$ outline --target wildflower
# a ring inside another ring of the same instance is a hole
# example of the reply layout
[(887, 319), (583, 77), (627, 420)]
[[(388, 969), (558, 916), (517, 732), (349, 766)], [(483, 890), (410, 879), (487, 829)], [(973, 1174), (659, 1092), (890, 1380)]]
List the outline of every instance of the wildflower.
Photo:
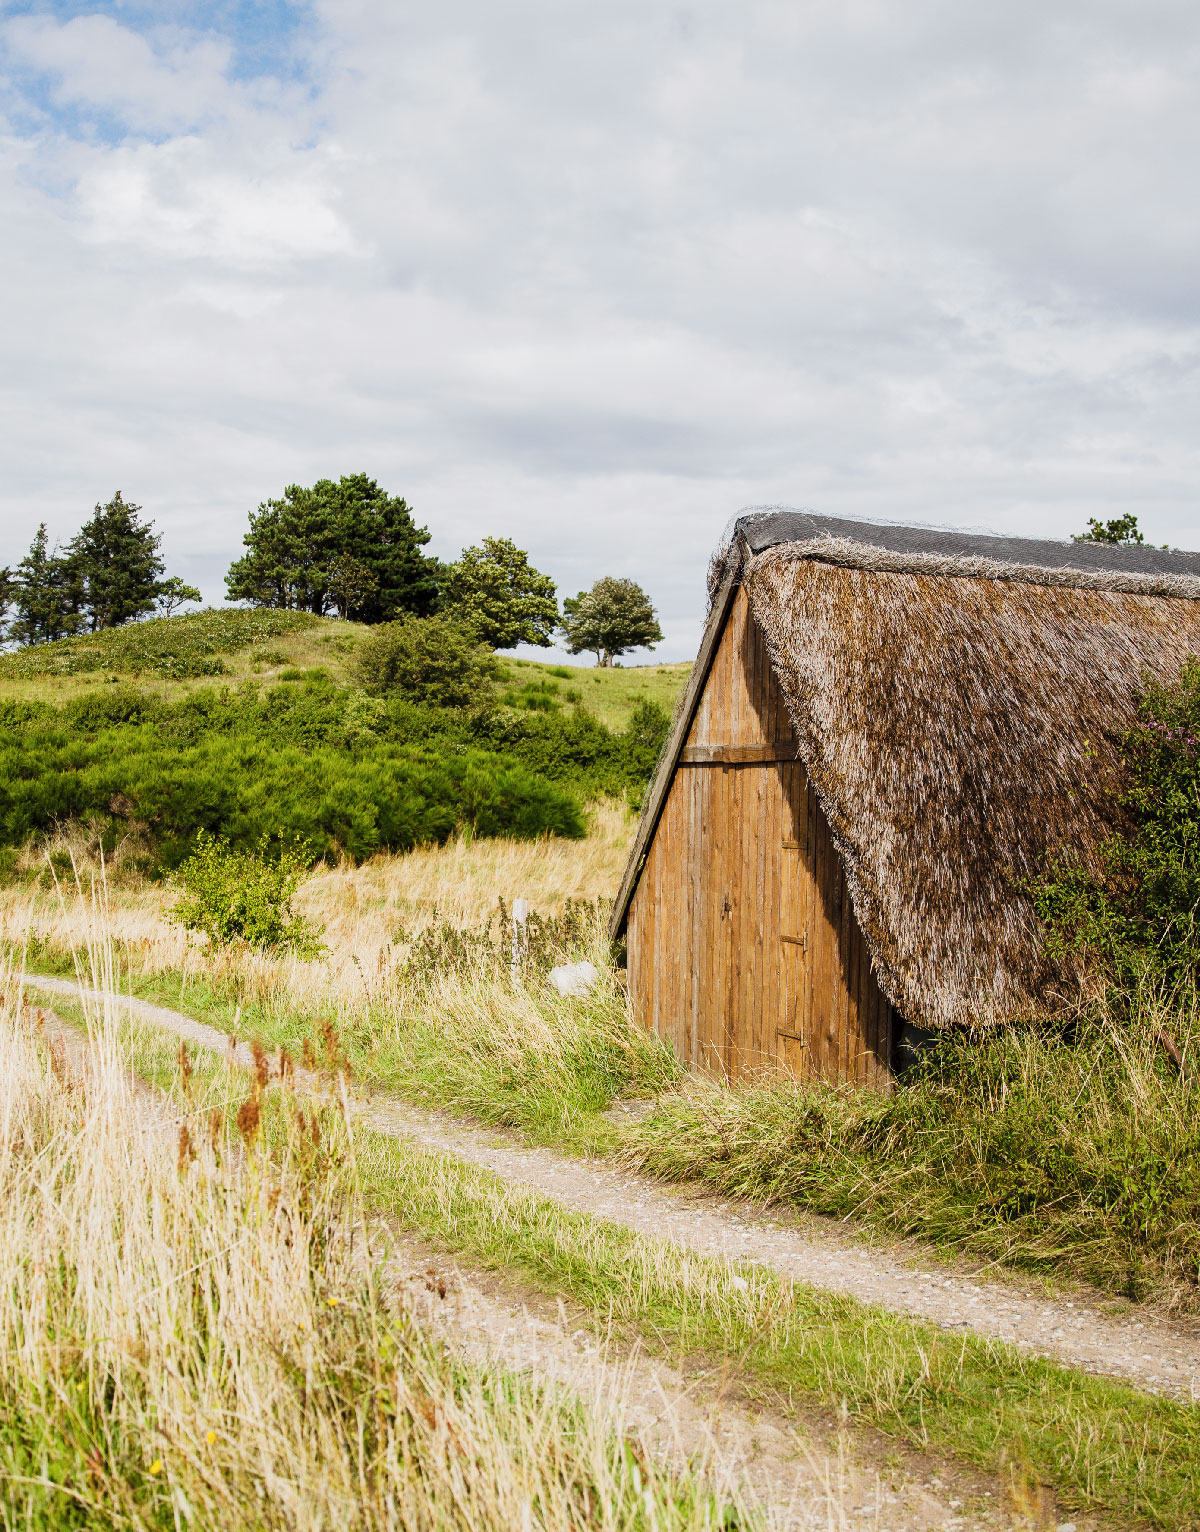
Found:
[(206, 1433), (206, 1441), (210, 1446), (216, 1443), (217, 1437), (216, 1432), (210, 1429)]
[(156, 1458), (151, 1464), (148, 1471), (151, 1476), (155, 1476), (159, 1474), (163, 1471), (163, 1463), (161, 1458)]
[(327, 1300), (329, 1307), (337, 1307), (340, 1301), (337, 1297), (331, 1297)]
[(191, 1101), (192, 1079), (194, 1068), (193, 1062), (185, 1041), (181, 1038), (177, 1054), (182, 1091), (186, 1100)]
[(252, 1144), (258, 1134), (261, 1117), (257, 1084), (255, 1089), (239, 1109), (236, 1118), (237, 1127), (247, 1145)]

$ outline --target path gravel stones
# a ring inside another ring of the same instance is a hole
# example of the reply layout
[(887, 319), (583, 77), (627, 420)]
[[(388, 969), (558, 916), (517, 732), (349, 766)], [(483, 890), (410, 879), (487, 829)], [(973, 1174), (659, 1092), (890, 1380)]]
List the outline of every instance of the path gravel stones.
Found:
[[(582, 1159), (519, 1144), (511, 1137), (376, 1093), (363, 1099), (361, 1109), (372, 1126), (487, 1168), (508, 1181), (523, 1183), (571, 1210), (589, 1213), (707, 1254), (761, 1263), (787, 1277), (930, 1321), (947, 1330), (991, 1336), (1068, 1365), (1127, 1380), (1144, 1389), (1200, 1401), (1200, 1324), (1167, 1320), (1147, 1310), (1107, 1313), (1103, 1297), (1084, 1292), (1049, 1298), (1009, 1278), (1001, 1280), (951, 1268), (914, 1246), (866, 1244), (834, 1221), (807, 1217), (791, 1221), (748, 1204), (664, 1184), (599, 1159)], [(121, 996), (130, 1011), (204, 1047), (228, 1052), (228, 1035), (173, 1010)], [(26, 987), (79, 996), (75, 981), (29, 977)], [(238, 1061), (250, 1068), (250, 1049), (243, 1043)]]

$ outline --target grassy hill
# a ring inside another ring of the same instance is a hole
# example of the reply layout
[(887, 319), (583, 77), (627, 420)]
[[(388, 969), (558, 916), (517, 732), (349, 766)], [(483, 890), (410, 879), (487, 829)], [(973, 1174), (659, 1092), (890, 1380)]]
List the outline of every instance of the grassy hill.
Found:
[[(368, 629), (361, 625), (299, 613), (229, 608), (149, 621), (0, 656), (0, 700), (70, 702), (115, 682), (131, 683), (171, 701), (202, 688), (251, 684), (261, 689), (323, 675), (336, 684), (350, 684), (355, 647)], [(510, 659), (502, 702), (519, 712), (572, 711), (583, 705), (610, 729), (624, 729), (638, 704), (650, 700), (670, 710), (690, 671), (690, 664), (649, 664), (607, 669)]]
[(301, 842), (311, 858), (363, 857), (445, 840), (457, 831), (524, 838), (583, 835), (588, 804), (613, 795), (636, 805), (652, 772), (687, 665), (598, 670), (508, 659), (494, 707), (440, 707), (400, 692), (367, 696), (356, 684), (354, 654), (368, 628), (301, 613), (227, 609), (147, 622), (0, 655), (0, 860), (15, 869), (19, 853), (68, 828), (111, 853), (121, 844), (143, 869), (172, 867), (194, 847), (201, 832), (228, 838), (243, 850)]

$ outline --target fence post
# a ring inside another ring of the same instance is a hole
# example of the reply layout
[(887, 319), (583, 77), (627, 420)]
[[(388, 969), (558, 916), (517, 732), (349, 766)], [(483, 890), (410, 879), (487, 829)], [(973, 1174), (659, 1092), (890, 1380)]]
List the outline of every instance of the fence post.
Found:
[(512, 907), (512, 941), (511, 974), (514, 982), (519, 979), (528, 941), (527, 922), (529, 911), (528, 901), (523, 898), (515, 898)]

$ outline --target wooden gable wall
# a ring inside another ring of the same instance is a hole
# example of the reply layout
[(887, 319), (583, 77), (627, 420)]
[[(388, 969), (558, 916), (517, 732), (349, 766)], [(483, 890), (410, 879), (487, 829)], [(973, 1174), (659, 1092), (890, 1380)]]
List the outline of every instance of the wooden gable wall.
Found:
[(796, 738), (743, 590), (734, 598), (630, 906), (627, 929), (630, 994), (637, 1018), (671, 1041), (686, 1063), (734, 1078), (773, 1062), (797, 1076), (880, 1083), (889, 1073), (894, 1018), (876, 983), (825, 819), (796, 754)]

